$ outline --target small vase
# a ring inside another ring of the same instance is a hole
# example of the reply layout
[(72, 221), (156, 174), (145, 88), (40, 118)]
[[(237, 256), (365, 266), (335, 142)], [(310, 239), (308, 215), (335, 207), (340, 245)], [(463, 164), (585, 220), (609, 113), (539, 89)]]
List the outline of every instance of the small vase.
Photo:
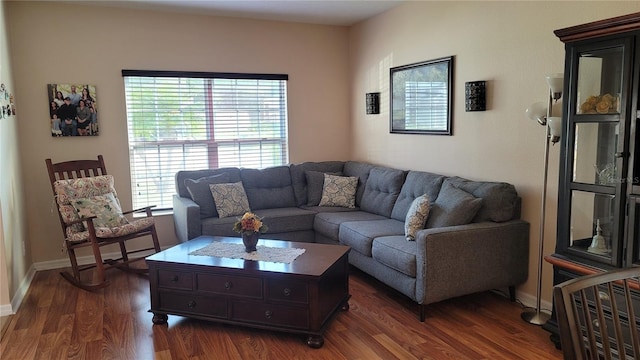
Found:
[(248, 252), (252, 252), (257, 250), (256, 246), (258, 242), (260, 233), (258, 232), (255, 232), (251, 233), (242, 233), (242, 240), (245, 247), (245, 251)]

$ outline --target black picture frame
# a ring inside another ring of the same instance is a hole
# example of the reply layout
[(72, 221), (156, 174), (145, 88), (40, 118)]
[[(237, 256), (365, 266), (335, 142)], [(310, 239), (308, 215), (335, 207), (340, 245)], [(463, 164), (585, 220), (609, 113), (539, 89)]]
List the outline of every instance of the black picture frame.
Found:
[(391, 93), (390, 100), (390, 133), (445, 135), (452, 135), (452, 113), (453, 71), (454, 57), (450, 56), (437, 59), (390, 68), (390, 89)]

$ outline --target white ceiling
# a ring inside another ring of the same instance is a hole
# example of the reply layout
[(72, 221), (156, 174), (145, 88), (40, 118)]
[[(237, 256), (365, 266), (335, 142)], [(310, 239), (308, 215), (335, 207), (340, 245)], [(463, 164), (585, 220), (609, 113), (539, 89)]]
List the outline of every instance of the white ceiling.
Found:
[(400, 4), (406, 0), (262, 0), (119, 0), (113, 1), (91, 0), (69, 0), (68, 2), (105, 6), (180, 12), (271, 20), (348, 26), (386, 11)]

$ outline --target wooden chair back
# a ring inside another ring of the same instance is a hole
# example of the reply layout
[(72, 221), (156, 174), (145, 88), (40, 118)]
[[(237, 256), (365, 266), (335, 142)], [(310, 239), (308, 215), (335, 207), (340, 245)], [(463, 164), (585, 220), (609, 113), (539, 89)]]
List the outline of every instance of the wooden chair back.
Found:
[(640, 359), (640, 266), (590, 275), (564, 282), (554, 287), (554, 298), (562, 348), (565, 359)]

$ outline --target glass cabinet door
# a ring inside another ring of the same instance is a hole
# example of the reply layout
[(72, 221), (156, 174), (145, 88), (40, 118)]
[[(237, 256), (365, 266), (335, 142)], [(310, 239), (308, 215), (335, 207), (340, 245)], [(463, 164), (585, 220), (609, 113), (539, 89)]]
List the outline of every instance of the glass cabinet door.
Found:
[(609, 48), (586, 51), (579, 53), (578, 62), (577, 85), (576, 114), (603, 114), (620, 113), (620, 102), (623, 79), (622, 77), (624, 46), (614, 46)]
[(568, 118), (566, 146), (566, 153), (570, 158), (565, 171), (567, 192), (564, 198), (570, 204), (565, 209), (568, 223), (564, 228), (565, 252), (584, 259), (617, 266), (622, 260), (620, 249), (625, 232), (619, 217), (624, 217), (624, 207), (626, 167), (624, 149), (625, 124), (623, 120), (628, 96), (628, 79), (624, 75), (630, 69), (627, 39), (574, 47), (570, 66), (569, 95), (566, 114)]

